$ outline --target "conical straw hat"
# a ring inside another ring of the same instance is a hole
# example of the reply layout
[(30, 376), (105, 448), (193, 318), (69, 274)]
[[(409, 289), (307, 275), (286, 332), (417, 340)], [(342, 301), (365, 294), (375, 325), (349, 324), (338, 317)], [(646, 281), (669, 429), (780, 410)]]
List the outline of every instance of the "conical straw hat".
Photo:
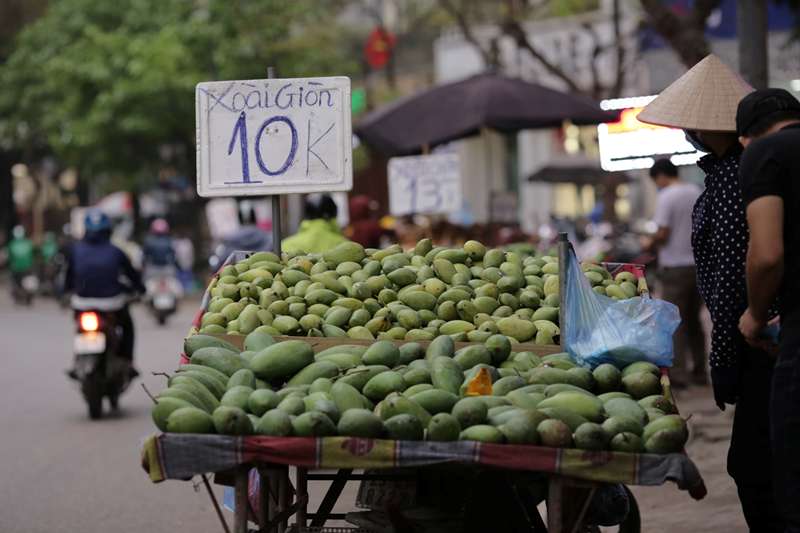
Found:
[(698, 130), (736, 132), (735, 120), (738, 102), (747, 94), (754, 90), (740, 76), (721, 61), (717, 56), (710, 54), (661, 92), (636, 118), (642, 122), (688, 130)]

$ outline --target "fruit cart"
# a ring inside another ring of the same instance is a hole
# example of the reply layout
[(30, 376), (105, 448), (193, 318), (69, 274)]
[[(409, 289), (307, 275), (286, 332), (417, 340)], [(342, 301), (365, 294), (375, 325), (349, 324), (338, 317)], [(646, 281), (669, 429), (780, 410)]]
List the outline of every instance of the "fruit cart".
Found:
[[(546, 523), (532, 505), (523, 521), (531, 531), (578, 531), (596, 491), (605, 484), (659, 485), (671, 480), (697, 500), (704, 497), (706, 492), (700, 473), (685, 453), (633, 453), (512, 444), (495, 444), (473, 440), (442, 442), (426, 440), (390, 440), (341, 436), (333, 437), (246, 436), (164, 433), (149, 437), (143, 447), (142, 464), (154, 483), (170, 479), (188, 479), (213, 473), (217, 483), (235, 487), (234, 532), (245, 533), (254, 523), (258, 531), (322, 531), (328, 520), (345, 518), (332, 511), (346, 483), (353, 480), (394, 481), (412, 478), (414, 473), (446, 469), (493, 472), (507, 480), (518, 502), (547, 501)], [(376, 341), (347, 338), (304, 337), (315, 353), (344, 344), (370, 344)], [(527, 351), (540, 358), (560, 352), (561, 346), (519, 342), (513, 352)], [(638, 280), (638, 294), (645, 295), (647, 291), (642, 268), (635, 265), (605, 265), (610, 272), (628, 271)], [(332, 482), (317, 509), (309, 509), (309, 484), (320, 481)], [(639, 531), (638, 510), (631, 496), (631, 511), (622, 531)], [(193, 325), (192, 334), (198, 331), (209, 300), (208, 290)], [(661, 369), (661, 395), (673, 400), (666, 370)], [(218, 335), (241, 350), (244, 337), (240, 335)], [(457, 350), (477, 343), (455, 342)], [(531, 493), (531, 478), (542, 494)], [(301, 338), (276, 336), (276, 342)], [(223, 516), (219, 513), (224, 529), (229, 531)], [(180, 362), (186, 363), (190, 360), (183, 354)], [(424, 347), (429, 341), (414, 341)], [(409, 341), (392, 340), (398, 345)], [(651, 377), (657, 389), (659, 380)]]
[[(546, 531), (551, 533), (575, 531), (587, 510), (589, 501), (601, 483), (619, 483), (630, 485), (660, 485), (670, 480), (696, 500), (703, 498), (707, 492), (697, 468), (685, 454), (679, 453), (665, 455), (641, 454), (482, 443), (471, 441), (447, 442), (377, 440), (345, 437), (327, 437), (323, 438), (161, 434), (149, 437), (143, 446), (142, 465), (155, 483), (170, 479), (185, 479), (208, 473), (217, 473), (217, 482), (235, 487), (234, 533), (248, 532), (248, 520), (258, 525), (258, 531), (286, 531), (291, 522), (295, 531), (318, 531), (328, 520), (345, 518), (331, 512), (347, 481), (381, 478), (381, 475), (353, 473), (358, 470), (371, 470), (434, 467), (441, 464), (478, 466), (515, 475), (525, 472), (543, 474), (547, 479), (547, 522), (537, 515), (527, 517), (533, 531)], [(317, 510), (309, 512), (308, 483), (317, 481), (333, 481)], [(638, 511), (633, 510), (627, 531), (638, 531)]]
[[(328, 520), (343, 520), (345, 515), (333, 513), (333, 509), (348, 481), (376, 481), (403, 482), (403, 469), (408, 469), (407, 482), (421, 469), (477, 467), (508, 476), (509, 484), (521, 501), (532, 497), (531, 492), (513, 481), (527, 474), (538, 480), (540, 489), (547, 487), (537, 498), (546, 500), (548, 512), (545, 520), (534, 510), (525, 518), (532, 531), (550, 532), (575, 531), (586, 513), (589, 502), (599, 487), (609, 483), (629, 485), (659, 485), (672, 481), (696, 499), (704, 498), (706, 490), (697, 468), (684, 453), (666, 455), (640, 454), (461, 441), (455, 442), (399, 441), (342, 437), (322, 438), (167, 434), (149, 436), (143, 447), (142, 462), (152, 481), (159, 482), (169, 479), (186, 479), (213, 472), (217, 483), (234, 488), (234, 533), (247, 532), (253, 523), (258, 531), (322, 531)], [(332, 482), (315, 510), (309, 508), (309, 483)], [(639, 531), (639, 517), (631, 494), (631, 511), (622, 531)], [(317, 352), (342, 343), (339, 339), (307, 339)], [(529, 346), (542, 356), (559, 351), (559, 346)], [(671, 397), (667, 372), (662, 370), (661, 382), (665, 395)], [(228, 341), (241, 345), (242, 336), (229, 336)], [(365, 343), (369, 341), (347, 340), (348, 344)]]

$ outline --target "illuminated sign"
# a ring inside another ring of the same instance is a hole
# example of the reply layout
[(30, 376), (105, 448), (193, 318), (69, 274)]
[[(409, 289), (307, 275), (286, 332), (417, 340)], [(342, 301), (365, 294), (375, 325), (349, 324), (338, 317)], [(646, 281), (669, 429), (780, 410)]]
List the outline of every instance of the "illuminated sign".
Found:
[(625, 171), (635, 169), (649, 168), (658, 159), (667, 157), (676, 165), (686, 165), (693, 164), (704, 154), (696, 150), (685, 138), (683, 130), (646, 124), (637, 120), (637, 116), (647, 104), (655, 98), (653, 95), (645, 97), (623, 98), (601, 101), (601, 107), (605, 110), (622, 110), (618, 122), (598, 124), (598, 140), (602, 169), (609, 171)]

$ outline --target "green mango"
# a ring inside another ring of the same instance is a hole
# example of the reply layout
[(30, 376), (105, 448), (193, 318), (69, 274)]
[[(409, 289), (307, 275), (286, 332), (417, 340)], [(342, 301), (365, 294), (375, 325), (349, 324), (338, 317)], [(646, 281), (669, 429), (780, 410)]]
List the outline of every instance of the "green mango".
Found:
[(375, 401), (380, 401), (393, 392), (403, 392), (408, 386), (400, 373), (393, 371), (385, 371), (369, 379), (363, 388), (363, 394), (368, 398)]
[(539, 409), (554, 408), (570, 411), (592, 422), (602, 422), (605, 416), (605, 412), (602, 401), (595, 397), (584, 393), (569, 391), (564, 391), (542, 401), (539, 405)]
[(332, 265), (337, 266), (342, 263), (350, 262), (359, 263), (364, 259), (366, 255), (363, 246), (357, 243), (350, 241), (345, 241), (322, 253), (323, 261)]
[(293, 431), (290, 415), (283, 410), (275, 408), (265, 413), (254, 427), (254, 433), (260, 435), (281, 437), (291, 435)]
[(335, 425), (328, 415), (320, 411), (313, 411), (313, 410), (301, 414), (295, 418), (291, 420), (293, 435), (300, 437), (323, 437), (336, 435), (337, 430)]
[(503, 443), (505, 438), (502, 432), (497, 428), (491, 425), (479, 424), (468, 427), (461, 432), (459, 436), (459, 440), (476, 441), (487, 443), (492, 443), (496, 444)]
[(383, 436), (385, 431), (384, 425), (380, 418), (371, 411), (366, 409), (360, 409), (354, 408), (343, 412), (337, 425), (337, 431), (339, 435), (345, 436), (367, 438), (379, 438)]
[(212, 417), (213, 424), (215, 429), (218, 434), (229, 435), (250, 435), (253, 431), (253, 426), (245, 411), (237, 407), (227, 406), (220, 406), (213, 412)]
[(167, 431), (167, 419), (173, 412), (183, 408), (197, 408), (194, 404), (186, 400), (180, 398), (169, 396), (158, 397), (155, 405), (151, 411), (151, 415), (154, 422), (160, 431)]
[(211, 415), (204, 411), (195, 407), (181, 407), (172, 411), (166, 418), (165, 431), (169, 433), (195, 433), (199, 434), (208, 433), (214, 433), (215, 429), (213, 420)]
[(457, 419), (449, 413), (440, 413), (433, 416), (428, 424), (426, 435), (426, 440), (431, 441), (454, 441), (458, 440), (461, 432), (461, 427)]

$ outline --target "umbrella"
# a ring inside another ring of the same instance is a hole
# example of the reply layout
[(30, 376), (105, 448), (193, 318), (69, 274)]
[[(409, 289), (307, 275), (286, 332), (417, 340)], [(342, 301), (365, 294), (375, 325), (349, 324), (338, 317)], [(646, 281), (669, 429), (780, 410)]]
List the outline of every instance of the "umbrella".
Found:
[(441, 85), (400, 100), (366, 115), (356, 127), (356, 134), (365, 142), (387, 155), (403, 155), (419, 153), (422, 149), (477, 134), (485, 127), (504, 132), (514, 132), (526, 129), (558, 127), (566, 120), (582, 125), (616, 121), (618, 114), (601, 110), (597, 103), (585, 97), (561, 92), (528, 82), (494, 73), (484, 73), (453, 83)]
[(628, 174), (621, 172), (609, 172), (596, 167), (585, 166), (550, 165), (541, 168), (529, 177), (528, 181), (535, 182), (533, 181), (553, 183), (573, 183), (577, 185), (592, 185), (596, 184), (609, 185), (618, 185), (630, 182), (632, 179)]

